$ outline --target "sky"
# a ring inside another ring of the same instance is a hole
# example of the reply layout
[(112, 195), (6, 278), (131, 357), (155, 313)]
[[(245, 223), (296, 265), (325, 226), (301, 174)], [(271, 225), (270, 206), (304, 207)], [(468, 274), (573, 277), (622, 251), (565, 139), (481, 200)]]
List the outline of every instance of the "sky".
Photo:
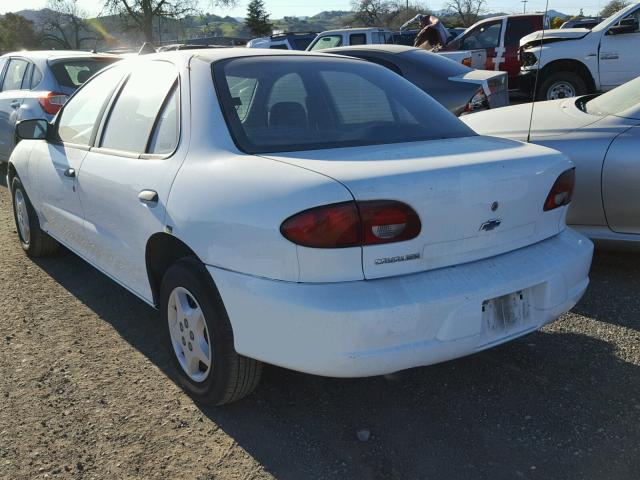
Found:
[[(265, 5), (272, 18), (281, 18), (285, 16), (311, 16), (325, 10), (351, 10), (351, 0), (265, 0)], [(585, 14), (596, 14), (608, 2), (605, 0), (549, 0), (549, 8), (568, 14), (576, 14), (582, 7)], [(27, 9), (39, 9), (45, 6), (47, 0), (0, 0), (0, 14)], [(229, 8), (211, 7), (212, 3), (207, 0), (201, 0), (201, 7), (203, 11), (225, 16), (244, 17), (248, 0), (239, 0), (235, 8)], [(487, 0), (487, 7), (489, 11), (503, 11), (509, 13), (522, 13), (523, 3), (519, 0)], [(103, 0), (79, 0), (79, 4), (92, 16), (98, 15), (102, 11)], [(528, 11), (543, 11), (545, 7), (545, 0), (528, 0), (526, 6)], [(419, 3), (426, 3), (432, 10), (440, 10), (446, 5), (446, 0), (424, 0)]]

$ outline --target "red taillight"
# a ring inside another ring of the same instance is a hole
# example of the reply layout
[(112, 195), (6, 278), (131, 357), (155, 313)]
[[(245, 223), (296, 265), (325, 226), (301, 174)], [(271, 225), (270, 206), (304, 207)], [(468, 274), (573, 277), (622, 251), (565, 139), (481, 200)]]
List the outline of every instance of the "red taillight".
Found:
[(43, 109), (47, 114), (56, 114), (62, 107), (68, 99), (68, 95), (62, 93), (52, 92), (44, 92), (39, 98), (39, 102)]
[(418, 215), (412, 208), (401, 202), (383, 200), (379, 201), (345, 202), (313, 208), (294, 215), (283, 222), (280, 229), (283, 236), (294, 243), (303, 246), (317, 248), (340, 248), (396, 242), (414, 238), (420, 233), (421, 225)]
[(359, 209), (362, 223), (364, 245), (368, 245), (395, 242), (406, 240), (414, 238), (420, 233), (421, 227), (421, 222), (416, 212), (409, 206), (401, 202), (381, 200), (382, 201), (374, 201), (358, 202)]
[(558, 177), (551, 190), (544, 204), (543, 211), (548, 211), (569, 204), (571, 200), (575, 184), (575, 167), (564, 172)]

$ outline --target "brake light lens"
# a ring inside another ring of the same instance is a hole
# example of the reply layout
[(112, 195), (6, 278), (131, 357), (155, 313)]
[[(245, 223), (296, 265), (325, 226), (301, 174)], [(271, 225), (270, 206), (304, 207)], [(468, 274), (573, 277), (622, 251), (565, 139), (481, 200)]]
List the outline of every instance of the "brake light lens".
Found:
[(548, 211), (567, 205), (570, 203), (575, 185), (575, 167), (562, 173), (553, 185), (545, 202), (543, 210)]
[(47, 114), (56, 114), (62, 107), (66, 102), (69, 97), (68, 95), (62, 93), (52, 92), (44, 92), (39, 98), (39, 102), (43, 109)]
[(401, 202), (386, 200), (378, 201), (344, 202), (313, 208), (291, 216), (283, 222), (280, 229), (283, 236), (297, 245), (315, 248), (341, 248), (389, 243), (407, 240), (417, 237), (421, 230), (421, 222), (416, 212), (409, 206)]

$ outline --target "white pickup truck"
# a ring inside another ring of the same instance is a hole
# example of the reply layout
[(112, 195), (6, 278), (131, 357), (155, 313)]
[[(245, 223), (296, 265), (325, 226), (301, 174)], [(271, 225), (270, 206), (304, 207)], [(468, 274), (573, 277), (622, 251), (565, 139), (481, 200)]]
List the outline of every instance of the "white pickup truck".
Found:
[[(394, 39), (394, 33), (387, 29), (372, 27), (367, 28), (349, 28), (326, 31), (319, 34), (311, 43), (307, 48), (308, 51), (347, 46), (375, 44), (391, 44), (396, 43)], [(486, 63), (487, 55), (484, 49), (477, 50), (455, 51), (438, 51), (437, 53), (459, 63), (475, 69), (484, 69)]]
[(546, 100), (564, 98), (610, 90), (640, 75), (640, 3), (635, 3), (623, 9), (601, 22), (591, 30), (583, 28), (577, 28), (537, 31), (520, 39), (520, 59), (522, 64), (518, 87), (527, 94), (532, 94), (535, 88), (537, 100)]

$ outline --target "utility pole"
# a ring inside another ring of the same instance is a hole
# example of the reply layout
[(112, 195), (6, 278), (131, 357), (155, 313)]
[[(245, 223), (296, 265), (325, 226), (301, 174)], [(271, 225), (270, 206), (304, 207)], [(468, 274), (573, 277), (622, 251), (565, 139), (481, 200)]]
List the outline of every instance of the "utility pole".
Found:
[(521, 0), (521, 1), (523, 4), (523, 13), (526, 13), (526, 4), (527, 4), (529, 0)]

